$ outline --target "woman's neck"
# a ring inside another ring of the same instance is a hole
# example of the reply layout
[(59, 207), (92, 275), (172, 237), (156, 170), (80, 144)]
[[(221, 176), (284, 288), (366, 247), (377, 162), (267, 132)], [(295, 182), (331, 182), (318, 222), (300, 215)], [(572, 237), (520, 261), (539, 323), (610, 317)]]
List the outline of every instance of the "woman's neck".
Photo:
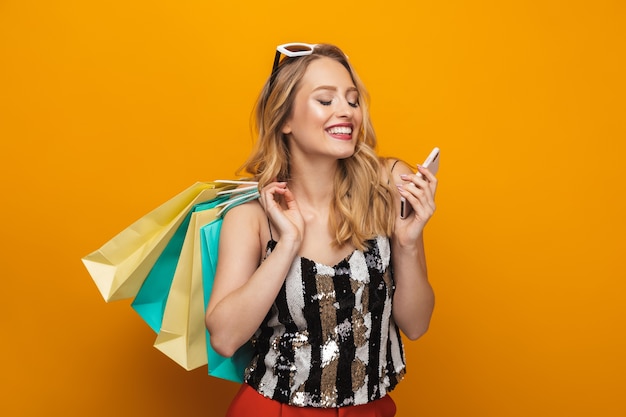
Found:
[(290, 168), (290, 173), (289, 186), (296, 198), (301, 208), (308, 208), (319, 211), (327, 211), (331, 200), (333, 199), (335, 173), (338, 168), (338, 161), (335, 160), (325, 164), (302, 163), (298, 164), (293, 164)]

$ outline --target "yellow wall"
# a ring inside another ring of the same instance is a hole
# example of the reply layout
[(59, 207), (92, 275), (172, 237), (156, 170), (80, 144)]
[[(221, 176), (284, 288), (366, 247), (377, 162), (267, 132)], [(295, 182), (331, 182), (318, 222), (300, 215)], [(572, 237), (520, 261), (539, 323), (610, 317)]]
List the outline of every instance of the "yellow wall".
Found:
[(70, 415), (123, 416), (222, 415), (237, 386), (206, 376), (206, 367), (188, 373), (151, 346), (155, 336), (125, 301), (106, 304), (79, 260), (134, 220), (195, 181), (231, 177), (250, 149), (249, 117), (257, 92), (270, 69), (276, 44), (290, 41), (333, 42), (344, 48), (370, 89), (381, 151), (418, 163), (435, 144), (442, 149), (438, 211), (427, 231), (431, 278), (438, 298), (430, 333), (407, 347), (410, 374), (395, 393), (401, 416), (626, 416), (624, 274), (626, 121), (625, 3), (621, 1), (382, 1), (249, 2), (205, 1), (52, 1), (4, 0), (0, 2), (1, 273), (0, 416)]

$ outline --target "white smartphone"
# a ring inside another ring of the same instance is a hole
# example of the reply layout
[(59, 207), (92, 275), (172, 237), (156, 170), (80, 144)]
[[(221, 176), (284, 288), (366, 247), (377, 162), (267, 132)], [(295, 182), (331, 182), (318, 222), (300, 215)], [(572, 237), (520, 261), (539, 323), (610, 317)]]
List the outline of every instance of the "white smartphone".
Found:
[[(435, 147), (430, 153), (422, 165), (423, 167), (428, 168), (433, 175), (437, 174), (439, 167), (439, 161), (440, 151), (438, 147)], [(405, 198), (401, 197), (400, 205), (401, 204), (400, 210), (401, 212), (401, 218), (406, 218), (410, 214), (411, 208), (410, 204), (408, 204)], [(421, 177), (422, 176), (420, 173), (416, 173)]]

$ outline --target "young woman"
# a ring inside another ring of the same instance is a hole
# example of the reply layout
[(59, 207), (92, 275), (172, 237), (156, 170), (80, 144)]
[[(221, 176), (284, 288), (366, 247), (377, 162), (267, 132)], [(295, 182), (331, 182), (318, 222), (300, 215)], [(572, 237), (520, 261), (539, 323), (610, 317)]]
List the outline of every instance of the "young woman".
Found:
[[(428, 329), (435, 299), (427, 277), (422, 231), (435, 210), (436, 178), (424, 167), (415, 175), (405, 163), (379, 158), (375, 152), (376, 139), (369, 117), (364, 88), (344, 53), (333, 45), (286, 44), (278, 48), (274, 69), (263, 89), (256, 108), (258, 144), (244, 167), (259, 183), (260, 199), (232, 209), (224, 218), (215, 283), (205, 319), (214, 350), (227, 357), (252, 338), (255, 355), (246, 372), (245, 382), (231, 405), (228, 416), (320, 416), (325, 415), (394, 416), (396, 407), (388, 394), (405, 374), (404, 352), (399, 330), (414, 341)], [(413, 209), (408, 217), (400, 218), (399, 200), (403, 196)]]

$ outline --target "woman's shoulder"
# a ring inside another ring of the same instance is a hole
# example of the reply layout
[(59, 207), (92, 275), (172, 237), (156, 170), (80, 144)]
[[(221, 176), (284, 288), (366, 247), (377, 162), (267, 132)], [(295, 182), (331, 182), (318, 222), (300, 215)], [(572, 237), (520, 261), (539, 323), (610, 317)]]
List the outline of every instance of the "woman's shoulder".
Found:
[(398, 158), (392, 157), (381, 157), (380, 160), (382, 168), (381, 173), (383, 181), (390, 184), (402, 182), (400, 175), (405, 174), (414, 174), (415, 172), (409, 164), (402, 160)]
[(252, 240), (260, 243), (265, 242), (269, 239), (268, 219), (263, 208), (258, 200), (254, 200), (239, 205), (231, 209), (225, 214), (223, 226), (229, 235), (233, 236), (235, 240)]
[(224, 221), (240, 223), (246, 223), (251, 221), (256, 222), (262, 217), (264, 217), (264, 211), (260, 204), (259, 200), (252, 200), (238, 205), (228, 210), (228, 211), (224, 216)]

